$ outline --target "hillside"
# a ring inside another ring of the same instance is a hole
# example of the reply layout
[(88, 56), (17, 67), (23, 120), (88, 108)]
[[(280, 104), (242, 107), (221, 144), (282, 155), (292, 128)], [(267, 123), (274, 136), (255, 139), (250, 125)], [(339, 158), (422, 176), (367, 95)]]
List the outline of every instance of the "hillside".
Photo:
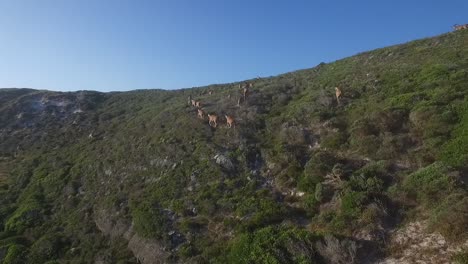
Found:
[[(0, 89), (0, 263), (393, 263), (414, 263), (417, 259), (429, 263), (468, 262), (468, 29), (435, 37), (367, 52), (331, 63), (273, 77), (175, 91), (155, 90), (104, 93), (85, 91), (64, 93), (26, 89)], [(207, 117), (197, 119), (197, 109), (189, 104), (189, 97), (200, 101), (205, 113), (215, 113), (219, 116), (217, 128), (209, 127)], [(242, 94), (239, 85), (252, 82), (247, 98), (237, 103)], [(234, 117), (235, 127), (226, 127), (225, 114)], [(335, 99), (335, 87), (340, 87), (342, 94), (340, 102)]]

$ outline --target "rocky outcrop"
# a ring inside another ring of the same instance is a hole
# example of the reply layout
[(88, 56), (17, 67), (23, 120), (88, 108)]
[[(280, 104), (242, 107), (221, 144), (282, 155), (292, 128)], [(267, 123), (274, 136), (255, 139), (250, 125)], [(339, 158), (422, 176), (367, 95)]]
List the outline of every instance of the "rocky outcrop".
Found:
[(226, 156), (222, 154), (218, 154), (213, 157), (217, 164), (221, 166), (223, 168), (229, 171), (231, 171), (235, 169), (235, 166), (231, 159), (230, 159)]

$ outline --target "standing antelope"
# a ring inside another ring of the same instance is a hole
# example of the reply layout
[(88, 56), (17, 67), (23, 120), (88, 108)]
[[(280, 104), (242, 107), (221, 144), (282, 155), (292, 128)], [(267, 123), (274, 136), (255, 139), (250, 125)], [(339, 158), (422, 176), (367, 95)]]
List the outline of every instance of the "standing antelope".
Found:
[(196, 107), (201, 108), (201, 102), (200, 101), (196, 101), (195, 104)]
[(225, 115), (226, 120), (227, 124), (227, 125), (230, 129), (234, 124), (235, 127), (235, 122), (233, 117), (231, 116)]
[(214, 114), (212, 115), (208, 114), (209, 121), (209, 125), (216, 128), (217, 124), (217, 122), (218, 116)]
[(195, 100), (191, 99), (191, 102), (192, 106), (196, 106), (196, 102), (197, 103)]
[(198, 117), (202, 119), (204, 119), (204, 115), (205, 115), (204, 111), (202, 109), (198, 109)]
[(453, 27), (454, 30), (456, 31), (466, 29), (468, 29), (468, 24), (461, 25), (455, 24)]
[(213, 94), (213, 90), (209, 90), (208, 94), (209, 92), (209, 95), (211, 95)]
[(342, 96), (342, 92), (340, 88), (336, 87), (335, 88), (335, 93), (338, 105), (339, 103), (340, 105), (340, 99)]

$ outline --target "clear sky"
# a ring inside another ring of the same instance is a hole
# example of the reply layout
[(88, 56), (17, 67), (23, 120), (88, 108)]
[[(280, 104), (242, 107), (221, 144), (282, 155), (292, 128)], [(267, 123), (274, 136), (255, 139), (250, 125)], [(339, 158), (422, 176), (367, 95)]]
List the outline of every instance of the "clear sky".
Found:
[(65, 91), (82, 90), (116, 91), (151, 88), (174, 89), (238, 81), (259, 76), (269, 76), (314, 66), (321, 62), (329, 62), (364, 51), (448, 32), (453, 24), (468, 23), (468, 0), (361, 0), (324, 1), (320, 0), (269, 0), (105, 0), (0, 0), (0, 87), (24, 87)]

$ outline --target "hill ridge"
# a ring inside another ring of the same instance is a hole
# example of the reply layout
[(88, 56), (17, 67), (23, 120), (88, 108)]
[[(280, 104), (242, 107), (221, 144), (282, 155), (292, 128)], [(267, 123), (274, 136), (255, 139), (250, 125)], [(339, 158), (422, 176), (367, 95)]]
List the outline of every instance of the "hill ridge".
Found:
[[(466, 181), (468, 158), (468, 98), (468, 31), (459, 31), (362, 53), (330, 63), (271, 77), (178, 90), (141, 90), (103, 93), (94, 91), (56, 92), (34, 90), (0, 89), (0, 262), (44, 263), (50, 261), (81, 263), (303, 263), (410, 263), (416, 259), (427, 262), (464, 260), (467, 254), (468, 198)], [(192, 106), (189, 97), (200, 102), (205, 113), (217, 113), (220, 117), (217, 128), (209, 126), (207, 117), (197, 118), (197, 107)], [(244, 101), (239, 85), (253, 83)], [(228, 129), (224, 114), (234, 117), (237, 126)], [(338, 105), (334, 87), (341, 87), (342, 97)]]

